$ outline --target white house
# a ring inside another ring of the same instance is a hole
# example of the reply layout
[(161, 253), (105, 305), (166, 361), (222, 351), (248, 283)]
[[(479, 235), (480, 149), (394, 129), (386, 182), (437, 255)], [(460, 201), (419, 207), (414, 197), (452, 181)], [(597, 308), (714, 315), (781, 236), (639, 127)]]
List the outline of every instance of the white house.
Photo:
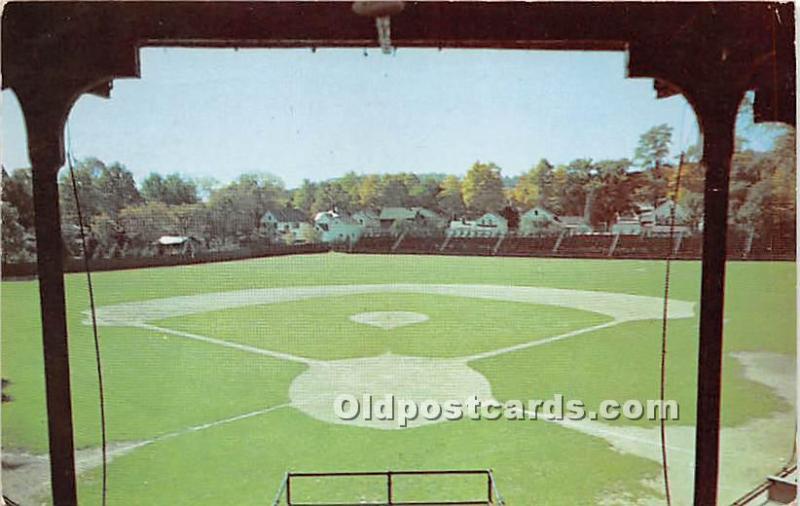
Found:
[(654, 207), (650, 204), (643, 203), (634, 204), (634, 212), (640, 223), (642, 227), (649, 227), (655, 224), (655, 218)]
[(370, 209), (366, 209), (354, 212), (351, 217), (368, 231), (375, 231), (380, 229), (380, 214)]
[(269, 210), (265, 212), (260, 221), (262, 229), (272, 236), (288, 244), (302, 244), (307, 242), (312, 235), (313, 227), (308, 221), (304, 212), (290, 207), (286, 207), (281, 209)]
[(468, 220), (465, 218), (458, 220), (454, 220), (449, 223), (448, 230), (448, 235), (468, 237), (482, 237), (505, 235), (508, 231), (508, 223), (505, 217), (495, 213), (487, 213), (482, 216), (474, 220)]
[(365, 226), (360, 223), (347, 214), (334, 211), (326, 211), (317, 213), (314, 218), (315, 228), (320, 233), (321, 241), (325, 243), (353, 243), (359, 239), (365, 231)]
[(555, 230), (560, 230), (562, 226), (558, 217), (547, 209), (537, 206), (527, 211), (521, 215), (518, 229), (521, 234), (526, 235), (538, 234)]
[(562, 216), (558, 218), (563, 228), (571, 235), (575, 235), (592, 234), (592, 227), (588, 224), (583, 216)]
[(611, 227), (611, 233), (625, 235), (655, 235), (660, 236), (669, 235), (673, 207), (675, 214), (675, 234), (682, 235), (689, 234), (691, 230), (690, 224), (690, 215), (687, 209), (680, 205), (676, 205), (672, 200), (667, 200), (655, 208), (649, 204), (636, 204), (634, 213), (627, 215), (617, 215), (616, 221)]
[(627, 235), (641, 235), (643, 231), (643, 227), (638, 216), (634, 215), (623, 215), (617, 214), (615, 222), (612, 225), (610, 230), (612, 234)]
[(675, 219), (676, 225), (685, 225), (689, 223), (690, 219), (690, 214), (687, 209), (671, 200), (667, 200), (654, 209), (653, 212), (655, 224), (660, 225), (669, 225), (671, 220), (672, 210), (674, 207)]

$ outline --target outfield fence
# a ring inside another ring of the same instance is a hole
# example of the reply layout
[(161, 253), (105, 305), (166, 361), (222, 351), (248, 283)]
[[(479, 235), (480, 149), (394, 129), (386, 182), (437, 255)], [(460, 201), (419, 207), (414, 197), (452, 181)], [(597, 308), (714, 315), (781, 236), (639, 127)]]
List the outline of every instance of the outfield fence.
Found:
[[(271, 245), (248, 247), (224, 251), (202, 251), (192, 255), (136, 256), (116, 258), (94, 258), (90, 260), (92, 270), (103, 271), (186, 265), (298, 254), (322, 253), (331, 251), (368, 254), (407, 254), (464, 256), (537, 257), (611, 259), (663, 259), (668, 257), (681, 260), (700, 260), (702, 253), (703, 240), (701, 235), (675, 237), (617, 236), (609, 234), (591, 234), (562, 236), (554, 235), (525, 235), (511, 233), (502, 236), (490, 237), (449, 237), (442, 235), (409, 236), (401, 238), (389, 236), (365, 236), (353, 244), (327, 244)], [(747, 238), (746, 234), (730, 231), (728, 239), (727, 260), (796, 260), (796, 237), (792, 234), (774, 238)], [(0, 272), (4, 280), (34, 278), (38, 272), (36, 262), (21, 263), (3, 263)], [(83, 261), (75, 258), (65, 258), (64, 272), (84, 272)]]
[[(91, 271), (108, 271), (199, 264), (300, 254), (324, 253), (331, 250), (328, 246), (321, 244), (305, 244), (303, 245), (274, 245), (266, 247), (257, 247), (243, 248), (226, 251), (211, 251), (199, 252), (193, 255), (136, 256), (117, 258), (94, 258), (90, 260)], [(37, 275), (37, 264), (33, 262), (11, 264), (3, 263), (0, 271), (3, 279), (23, 279), (32, 278)], [(84, 260), (75, 258), (66, 258), (64, 262), (64, 272), (71, 273), (85, 271)]]

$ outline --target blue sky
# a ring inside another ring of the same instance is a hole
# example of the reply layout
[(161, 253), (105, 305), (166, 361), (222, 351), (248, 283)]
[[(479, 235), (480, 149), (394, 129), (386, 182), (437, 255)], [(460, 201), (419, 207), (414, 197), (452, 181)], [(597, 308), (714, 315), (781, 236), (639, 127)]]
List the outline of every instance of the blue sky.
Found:
[[(107, 162), (120, 161), (141, 181), (149, 172), (177, 172), (229, 181), (242, 172), (261, 171), (276, 174), (292, 188), (304, 178), (319, 180), (337, 176), (351, 170), (361, 173), (406, 171), (463, 174), (475, 160), (496, 162), (508, 176), (523, 173), (543, 157), (560, 164), (581, 157), (598, 159), (632, 157), (639, 135), (655, 124), (668, 123), (674, 127), (675, 153), (698, 141), (695, 115), (681, 96), (656, 101), (650, 79), (626, 79), (624, 52), (575, 52), (399, 49), (393, 56), (359, 49), (249, 49), (245, 50), (150, 48), (141, 50), (141, 80), (116, 80), (110, 101), (86, 95), (77, 102), (68, 120), (75, 157), (95, 156)], [(28, 166), (23, 120), (13, 93), (3, 92), (3, 164), (9, 169)]]

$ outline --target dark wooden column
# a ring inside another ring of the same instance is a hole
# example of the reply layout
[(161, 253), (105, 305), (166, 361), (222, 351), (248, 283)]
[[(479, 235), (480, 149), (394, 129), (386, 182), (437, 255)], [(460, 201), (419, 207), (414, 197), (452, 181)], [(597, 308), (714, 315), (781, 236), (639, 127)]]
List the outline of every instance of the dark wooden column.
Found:
[(694, 506), (712, 506), (717, 504), (719, 469), (720, 404), (722, 379), (723, 321), (726, 264), (729, 181), (734, 144), (736, 119), (740, 103), (746, 90), (752, 87), (751, 78), (757, 57), (751, 47), (722, 39), (725, 31), (724, 21), (712, 13), (708, 18), (695, 19), (692, 29), (698, 33), (717, 33), (715, 43), (698, 50), (700, 46), (684, 45), (664, 47), (657, 41), (641, 41), (630, 45), (628, 67), (630, 77), (656, 77), (656, 90), (659, 98), (682, 93), (694, 108), (703, 136), (703, 165), (705, 169), (704, 216), (698, 355), (694, 496)]
[(719, 464), (720, 411), (723, 343), (723, 320), (727, 247), (726, 247), (728, 212), (729, 178), (734, 147), (735, 123), (738, 108), (744, 91), (706, 92), (695, 105), (703, 132), (703, 164), (705, 168), (704, 217), (698, 363), (695, 456), (694, 506), (717, 505)]
[(55, 506), (70, 506), (77, 505), (68, 343), (63, 267), (64, 250), (61, 234), (57, 174), (64, 161), (63, 144), (64, 119), (72, 101), (43, 87), (40, 92), (27, 93), (23, 90), (16, 90), (25, 114), (29, 152), (32, 168), (38, 275), (43, 342), (52, 496)]

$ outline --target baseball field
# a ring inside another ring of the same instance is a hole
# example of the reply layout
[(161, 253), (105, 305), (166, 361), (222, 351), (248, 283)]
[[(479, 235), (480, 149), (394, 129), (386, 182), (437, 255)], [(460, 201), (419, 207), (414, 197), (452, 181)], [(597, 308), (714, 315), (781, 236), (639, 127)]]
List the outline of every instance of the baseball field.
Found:
[[(404, 427), (390, 421), (341, 420), (331, 406), (340, 393), (392, 395), (415, 400), (477, 397), (496, 400), (574, 398), (593, 408), (603, 401), (658, 399), (664, 281), (663, 261), (549, 259), (327, 254), (97, 273), (94, 277), (105, 386), (109, 446), (108, 505), (270, 505), (287, 471), (352, 471), (442, 469), (491, 469), (507, 505), (661, 504), (663, 497), (658, 420), (620, 418), (615, 420), (413, 420)], [(788, 262), (732, 262), (728, 264), (724, 353), (721, 500), (730, 502), (782, 466), (791, 457), (795, 414), (796, 337), (795, 263)], [(47, 434), (38, 292), (36, 281), (9, 281), (2, 284), (2, 376), (11, 382), (5, 391), (14, 399), (2, 407), (3, 492), (25, 504), (48, 503)], [(675, 504), (688, 504), (692, 486), (700, 263), (673, 262), (669, 307), (666, 398), (679, 403), (679, 419), (668, 421), (667, 438), (670, 476)], [(85, 275), (70, 274), (66, 279), (75, 431), (81, 504), (100, 504), (98, 391)], [(296, 500), (338, 502), (381, 501), (386, 487), (379, 479), (308, 479), (292, 493)], [(398, 483), (397, 496), (408, 501), (467, 500), (486, 496), (483, 481), (449, 477), (445, 479), (407, 478)]]

